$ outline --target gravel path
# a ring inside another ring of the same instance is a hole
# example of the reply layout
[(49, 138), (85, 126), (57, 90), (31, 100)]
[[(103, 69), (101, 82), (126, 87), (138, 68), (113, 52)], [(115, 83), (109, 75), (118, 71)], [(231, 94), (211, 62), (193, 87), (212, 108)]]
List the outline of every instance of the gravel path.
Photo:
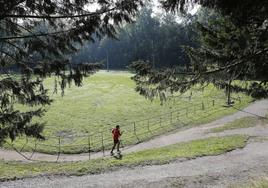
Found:
[[(248, 116), (252, 116), (251, 112), (260, 116), (265, 116), (268, 110), (268, 100), (261, 100), (253, 103), (244, 109), (245, 112), (240, 111), (228, 116), (219, 119), (210, 123), (188, 129), (170, 134), (163, 135), (146, 142), (140, 143), (136, 145), (127, 147), (123, 151), (124, 154), (142, 150), (161, 147), (181, 142), (184, 142), (207, 137), (213, 136), (233, 134), (233, 132), (226, 132), (218, 134), (208, 134), (207, 131), (213, 127), (221, 126), (229, 122)], [(28, 160), (23, 157), (16, 152), (0, 149), (0, 159), (4, 160), (23, 161), (27, 162)], [(88, 153), (84, 154), (80, 154), (66, 155), (62, 154), (59, 159), (59, 161), (65, 161), (63, 162), (73, 161), (77, 161), (88, 160)], [(239, 130), (239, 134), (242, 130), (242, 132), (251, 136), (259, 136), (266, 135), (268, 129), (262, 127), (252, 128), (247, 129)], [(49, 161), (54, 161), (58, 158), (56, 155), (52, 155), (40, 153), (36, 153), (32, 156), (34, 160)], [(91, 154), (91, 159), (103, 157), (103, 152)], [(31, 156), (32, 153), (27, 152), (23, 152), (23, 155), (27, 156)], [(109, 151), (105, 151), (105, 156), (109, 156)]]
[(131, 169), (126, 168), (113, 172), (96, 175), (90, 175), (79, 177), (42, 177), (2, 183), (0, 187), (13, 188), (21, 187), (22, 188), (45, 188), (49, 187), (66, 188), (91, 187), (93, 188), (100, 187), (104, 188), (121, 187), (172, 187), (176, 184), (185, 187), (224, 187), (230, 184), (245, 181), (250, 177), (258, 177), (268, 174), (268, 141), (263, 141), (265, 142), (249, 143), (243, 150), (237, 150), (221, 155), (204, 157), (182, 162), (175, 162), (164, 165), (160, 165), (140, 167), (136, 167)]

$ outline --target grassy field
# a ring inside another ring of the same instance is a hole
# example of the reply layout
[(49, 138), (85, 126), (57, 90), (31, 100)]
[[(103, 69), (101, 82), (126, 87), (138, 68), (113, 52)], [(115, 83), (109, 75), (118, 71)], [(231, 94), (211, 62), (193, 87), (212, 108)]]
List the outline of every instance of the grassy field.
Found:
[(0, 161), (0, 180), (4, 181), (13, 179), (29, 177), (41, 175), (53, 175), (58, 174), (63, 175), (75, 175), (94, 174), (121, 167), (130, 167), (142, 165), (165, 164), (180, 158), (186, 158), (190, 159), (203, 156), (214, 155), (218, 155), (238, 148), (242, 148), (246, 145), (248, 138), (247, 136), (237, 135), (232, 136), (222, 137), (215, 137), (172, 145), (161, 148), (147, 150), (125, 155), (119, 160), (115, 158), (111, 158), (99, 159), (81, 162), (56, 163), (40, 162), (27, 163), (15, 162), (8, 162)]
[(218, 132), (222, 132), (226, 130), (231, 130), (245, 128), (253, 127), (261, 123), (261, 120), (259, 118), (253, 117), (245, 117), (240, 119), (239, 119), (232, 122), (228, 123), (225, 125), (224, 126), (211, 129), (211, 132), (217, 133)]
[(254, 180), (251, 180), (251, 181), (244, 183), (246, 184), (239, 184), (231, 186), (229, 187), (232, 188), (267, 188), (268, 186), (268, 178), (266, 177), (260, 177), (262, 178), (258, 178)]
[[(43, 132), (47, 139), (46, 141), (36, 141), (32, 139), (21, 138), (12, 144), (21, 151), (31, 151), (36, 150), (40, 152), (57, 154), (60, 148), (60, 153), (79, 153), (91, 151), (96, 151), (102, 149), (102, 139), (104, 149), (110, 148), (112, 143), (111, 134), (111, 130), (115, 125), (119, 124), (124, 132), (122, 139), (125, 145), (134, 144), (141, 141), (147, 140), (157, 135), (185, 126), (192, 126), (208, 122), (236, 111), (232, 108), (223, 107), (225, 99), (224, 92), (210, 86), (204, 89), (193, 89), (183, 95), (176, 94), (168, 100), (162, 105), (158, 99), (151, 101), (147, 100), (135, 92), (135, 83), (130, 79), (132, 75), (126, 72), (100, 72), (95, 75), (84, 80), (83, 87), (78, 88), (73, 86), (65, 91), (65, 96), (61, 98), (61, 93), (53, 94), (54, 84), (54, 78), (46, 79), (45, 84), (51, 91), (51, 95), (55, 102), (50, 106), (46, 107), (47, 111), (46, 115), (41, 120), (37, 119), (36, 121), (48, 122)], [(240, 102), (236, 101), (236, 107), (239, 108), (245, 107), (252, 99), (241, 94), (233, 94), (234, 98), (241, 98)], [(61, 148), (58, 147), (60, 141)]]

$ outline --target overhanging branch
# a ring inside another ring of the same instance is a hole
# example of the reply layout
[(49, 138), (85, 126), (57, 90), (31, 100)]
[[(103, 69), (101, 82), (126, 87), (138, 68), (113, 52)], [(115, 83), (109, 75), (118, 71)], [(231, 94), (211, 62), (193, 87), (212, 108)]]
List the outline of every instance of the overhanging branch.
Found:
[(56, 35), (69, 32), (76, 29), (73, 28), (72, 29), (59, 31), (55, 32), (47, 33), (31, 34), (31, 35), (18, 36), (2, 37), (1, 36), (0, 40), (12, 40), (19, 39), (34, 38), (38, 37), (51, 36)]
[[(182, 73), (176, 72), (176, 74), (193, 75), (201, 74), (200, 75), (200, 76), (205, 75), (211, 74), (223, 71), (227, 69), (232, 68), (234, 67), (242, 64), (245, 63), (245, 59), (242, 59), (238, 61), (237, 60), (233, 60), (238, 62), (235, 62), (229, 65), (221, 67), (219, 67), (216, 69), (209, 71), (202, 72), (198, 73), (190, 73), (192, 72), (186, 73)], [(254, 54), (247, 58), (247, 60), (249, 60), (256, 57), (257, 56), (264, 53), (268, 52), (268, 48), (266, 48)]]
[(6, 14), (2, 14), (0, 17), (5, 18), (25, 18), (42, 19), (60, 19), (73, 18), (77, 18), (86, 17), (95, 16), (110, 12), (115, 10), (118, 9), (122, 8), (122, 6), (120, 7), (117, 6), (106, 10), (93, 12), (84, 14), (72, 15), (61, 15), (57, 16), (43, 15), (18, 15)]

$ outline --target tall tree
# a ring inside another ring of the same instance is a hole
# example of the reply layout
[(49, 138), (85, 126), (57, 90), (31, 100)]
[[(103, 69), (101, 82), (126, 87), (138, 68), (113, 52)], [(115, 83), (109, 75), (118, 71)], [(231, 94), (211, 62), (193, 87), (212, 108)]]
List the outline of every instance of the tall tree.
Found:
[(172, 14), (161, 14), (161, 16), (153, 16), (153, 11), (151, 6), (148, 5), (142, 8), (137, 16), (135, 23), (126, 24), (123, 28), (119, 29), (118, 35), (116, 36), (117, 40), (109, 38), (105, 38), (93, 44), (91, 43), (84, 46), (81, 51), (72, 56), (72, 60), (78, 63), (86, 59), (94, 60), (96, 59), (100, 61), (102, 60), (106, 61), (108, 56), (109, 64), (112, 69), (125, 69), (131, 62), (139, 60), (150, 61), (158, 68), (160, 67), (177, 66), (184, 64), (188, 64), (189, 60), (183, 51), (181, 45), (198, 46), (195, 40), (196, 34), (192, 22), (190, 23), (182, 22), (184, 23), (179, 23), (176, 16)]
[[(83, 77), (93, 74), (100, 66), (97, 64), (87, 64), (89, 63), (72, 64), (68, 59), (66, 55), (76, 50), (75, 45), (77, 43), (83, 44), (83, 40), (93, 40), (93, 34), (99, 37), (105, 36), (114, 37), (116, 33), (115, 27), (119, 26), (123, 23), (132, 22), (139, 8), (142, 4), (142, 0), (34, 0), (2, 0), (0, 3), (1, 14), (0, 12), (0, 145), (8, 138), (14, 140), (17, 136), (24, 135), (39, 138), (43, 138), (42, 134), (43, 124), (31, 122), (34, 117), (40, 117), (44, 114), (43, 105), (49, 105), (52, 101), (49, 96), (47, 90), (43, 85), (43, 81), (46, 77), (55, 76), (55, 90), (59, 86), (63, 93), (67, 84), (73, 82), (77, 86), (81, 86)], [(14, 104), (20, 104), (32, 107), (38, 107), (25, 112), (18, 109)]]
[[(132, 67), (138, 72), (134, 79), (137, 83), (137, 90), (142, 94), (148, 96), (162, 96), (167, 89), (172, 92), (177, 91), (183, 92), (197, 84), (205, 84), (212, 83), (219, 87), (224, 88), (230, 93), (230, 91), (243, 91), (254, 97), (268, 97), (268, 91), (267, 83), (268, 65), (268, 30), (267, 17), (268, 3), (261, 1), (243, 0), (234, 1), (224, 0), (206, 1), (192, 0), (194, 1), (178, 0), (167, 0), (162, 2), (164, 7), (168, 10), (174, 11), (179, 10), (185, 13), (190, 2), (199, 3), (203, 6), (218, 11), (216, 19), (214, 18), (208, 22), (198, 24), (200, 35), (201, 47), (197, 48), (185, 47), (191, 60), (191, 71), (182, 74), (184, 76), (177, 76), (181, 74), (173, 70), (166, 70), (166, 72), (153, 71), (149, 66), (141, 63), (135, 63)], [(243, 86), (239, 85), (232, 85), (233, 79), (246, 80), (257, 80), (252, 84)], [(227, 103), (230, 104), (230, 98), (228, 97)]]

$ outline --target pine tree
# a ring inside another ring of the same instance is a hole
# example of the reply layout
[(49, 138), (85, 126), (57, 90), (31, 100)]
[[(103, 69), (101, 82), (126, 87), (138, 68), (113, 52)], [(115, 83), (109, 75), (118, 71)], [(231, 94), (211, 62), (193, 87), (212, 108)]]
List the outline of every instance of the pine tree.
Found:
[[(177, 91), (184, 92), (194, 85), (198, 84), (202, 85), (212, 83), (221, 88), (225, 88), (229, 94), (232, 91), (242, 91), (256, 98), (263, 97), (268, 97), (268, 76), (268, 26), (267, 22), (268, 12), (268, 2), (247, 0), (229, 1), (230, 0), (204, 1), (193, 0), (192, 2), (197, 2), (204, 6), (217, 11), (217, 16), (207, 22), (197, 24), (200, 32), (200, 38), (201, 44), (200, 48), (185, 47), (185, 50), (191, 60), (191, 71), (181, 73), (171, 69), (162, 71), (156, 70), (152, 70), (150, 66), (141, 62), (133, 64), (132, 67), (137, 73), (133, 78), (137, 84), (137, 90), (143, 95), (151, 97), (159, 96), (163, 99), (166, 91), (174, 92)], [(165, 0), (162, 5), (168, 10), (176, 11), (179, 8), (182, 12), (186, 12), (189, 1), (181, 0)], [(235, 79), (240, 80), (254, 80), (255, 82), (246, 85), (234, 85), (232, 84)], [(230, 104), (230, 97), (228, 97), (227, 103)]]
[[(103, 36), (113, 37), (116, 33), (115, 27), (119, 26), (127, 22), (132, 22), (139, 8), (142, 4), (142, 0), (123, 0), (119, 1), (107, 0), (77, 0), (73, 1), (65, 0), (2, 0), (0, 3), (0, 108), (0, 145), (8, 138), (14, 140), (19, 136), (24, 135), (40, 139), (44, 139), (42, 132), (44, 125), (43, 123), (35, 123), (31, 120), (35, 117), (41, 117), (45, 112), (42, 106), (51, 104), (52, 101), (48, 94), (48, 90), (44, 87), (43, 82), (45, 78), (53, 76), (55, 79), (55, 92), (59, 86), (63, 94), (67, 85), (73, 83), (77, 86), (81, 86), (83, 78), (92, 74), (101, 67), (99, 64), (91, 63), (87, 62), (79, 64), (72, 64), (68, 58), (68, 54), (76, 51), (75, 44), (83, 44), (84, 40), (93, 40), (93, 34), (100, 38)], [(24, 112), (15, 107), (19, 104), (30, 107), (36, 107)]]

